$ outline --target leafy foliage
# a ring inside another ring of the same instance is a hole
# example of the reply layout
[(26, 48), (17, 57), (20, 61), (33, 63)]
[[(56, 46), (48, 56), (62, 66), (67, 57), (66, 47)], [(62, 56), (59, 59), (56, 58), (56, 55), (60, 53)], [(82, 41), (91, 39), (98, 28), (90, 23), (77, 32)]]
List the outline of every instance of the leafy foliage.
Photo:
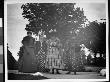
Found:
[(94, 22), (90, 22), (90, 24), (84, 29), (83, 30), (83, 37), (85, 37), (85, 40), (84, 38), (83, 42), (88, 48), (93, 50), (93, 51), (97, 53), (99, 51), (101, 53), (105, 53), (106, 49), (106, 23), (105, 22), (101, 23), (100, 21), (99, 23), (96, 21), (92, 21)]
[[(69, 36), (71, 30), (77, 29), (78, 27), (82, 27), (82, 23), (83, 25), (86, 20), (86, 17), (84, 15), (84, 11), (79, 8), (80, 7), (75, 8), (75, 3), (62, 3), (58, 4), (54, 3), (25, 3), (27, 4), (23, 4), (21, 8), (23, 9), (23, 13), (22, 14), (24, 18), (28, 19), (29, 23), (30, 24), (27, 24), (25, 29), (28, 31), (32, 31), (32, 32), (37, 34), (41, 29), (45, 32), (47, 36), (50, 35), (50, 33), (49, 31), (52, 29), (53, 30), (57, 30), (53, 33), (59, 35), (60, 36), (66, 36), (64, 35)], [(51, 32), (52, 35), (53, 32)]]

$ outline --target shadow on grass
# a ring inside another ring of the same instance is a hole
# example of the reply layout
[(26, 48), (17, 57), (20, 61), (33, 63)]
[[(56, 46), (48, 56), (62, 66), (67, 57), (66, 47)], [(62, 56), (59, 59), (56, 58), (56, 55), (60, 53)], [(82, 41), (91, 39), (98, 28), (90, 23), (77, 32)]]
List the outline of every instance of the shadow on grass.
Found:
[(49, 79), (49, 78), (42, 76), (35, 76), (27, 74), (17, 74), (9, 73), (8, 76), (8, 80), (38, 80)]

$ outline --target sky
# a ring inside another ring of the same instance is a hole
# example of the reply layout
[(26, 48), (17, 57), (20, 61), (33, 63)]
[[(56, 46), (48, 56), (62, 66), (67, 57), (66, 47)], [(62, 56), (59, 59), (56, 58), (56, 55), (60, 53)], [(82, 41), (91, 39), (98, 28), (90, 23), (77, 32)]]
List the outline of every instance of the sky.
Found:
[[(28, 24), (28, 21), (22, 17), (22, 9), (20, 8), (22, 4), (23, 3), (17, 3), (15, 4), (8, 4), (7, 7), (7, 40), (9, 47), (9, 48), (16, 60), (18, 59), (17, 52), (18, 52), (21, 45), (21, 40), (22, 40), (25, 35), (26, 37), (26, 33), (25, 28), (27, 22)], [(106, 18), (106, 9), (105, 5), (106, 7), (105, 3), (97, 3), (93, 2), (95, 3), (76, 3), (76, 6), (78, 6), (84, 9), (84, 13), (86, 17), (87, 17), (89, 21), (100, 20), (98, 19)]]
[(18, 58), (17, 53), (19, 49), (19, 48), (21, 45), (21, 41), (24, 36), (26, 36), (26, 33), (25, 28), (27, 22), (28, 24), (28, 21), (23, 19), (25, 18), (22, 17), (22, 12), (21, 8), (20, 8), (22, 4), (12, 4), (10, 5), (11, 4), (7, 5), (7, 40), (10, 50), (13, 54), (13, 55), (17, 60)]
[(106, 12), (105, 14), (106, 10), (106, 5), (103, 3), (77, 3), (76, 5), (82, 8), (83, 8), (85, 16), (86, 16), (89, 20), (90, 21), (98, 20), (98, 21), (102, 18), (106, 18)]

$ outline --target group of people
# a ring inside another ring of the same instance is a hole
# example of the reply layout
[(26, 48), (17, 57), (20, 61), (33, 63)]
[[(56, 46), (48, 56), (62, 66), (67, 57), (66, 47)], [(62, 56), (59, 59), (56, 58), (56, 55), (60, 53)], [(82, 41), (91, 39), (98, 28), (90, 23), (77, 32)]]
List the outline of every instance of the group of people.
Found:
[[(84, 67), (82, 67), (84, 63), (83, 62), (83, 61), (78, 62), (78, 60), (82, 60), (81, 58), (85, 58), (83, 57), (84, 55), (82, 54), (81, 57), (78, 54), (81, 54), (80, 51), (80, 47), (76, 47), (78, 48), (76, 50), (74, 46), (70, 46), (75, 44), (69, 44), (67, 49), (63, 49), (62, 46), (61, 42), (59, 38), (55, 37), (54, 36), (47, 40), (43, 40), (45, 39), (41, 36), (40, 37), (40, 41), (35, 41), (35, 38), (32, 37), (32, 32), (27, 32), (27, 36), (24, 37), (22, 41), (22, 46), (20, 50), (19, 57), (19, 61), (18, 59), (19, 65), (19, 71), (22, 72), (26, 73), (41, 72), (46, 72), (48, 70), (53, 74), (55, 73), (55, 69), (57, 74), (60, 74), (59, 70), (65, 70), (70, 71), (66, 74), (70, 74), (73, 70), (76, 75), (76, 71), (80, 70), (78, 68), (82, 69)], [(79, 53), (76, 54), (76, 52), (77, 52)]]

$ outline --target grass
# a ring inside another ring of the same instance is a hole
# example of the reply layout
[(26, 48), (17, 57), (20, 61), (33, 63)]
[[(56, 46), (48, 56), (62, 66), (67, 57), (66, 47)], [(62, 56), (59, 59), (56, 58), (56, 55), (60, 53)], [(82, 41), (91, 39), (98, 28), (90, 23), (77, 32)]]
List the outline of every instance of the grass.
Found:
[(17, 74), (9, 73), (8, 76), (8, 80), (36, 80), (49, 79), (47, 77), (41, 76), (35, 76), (27, 74)]
[(106, 67), (102, 67), (90, 66), (85, 66), (85, 72), (100, 72), (100, 70), (105, 68)]

